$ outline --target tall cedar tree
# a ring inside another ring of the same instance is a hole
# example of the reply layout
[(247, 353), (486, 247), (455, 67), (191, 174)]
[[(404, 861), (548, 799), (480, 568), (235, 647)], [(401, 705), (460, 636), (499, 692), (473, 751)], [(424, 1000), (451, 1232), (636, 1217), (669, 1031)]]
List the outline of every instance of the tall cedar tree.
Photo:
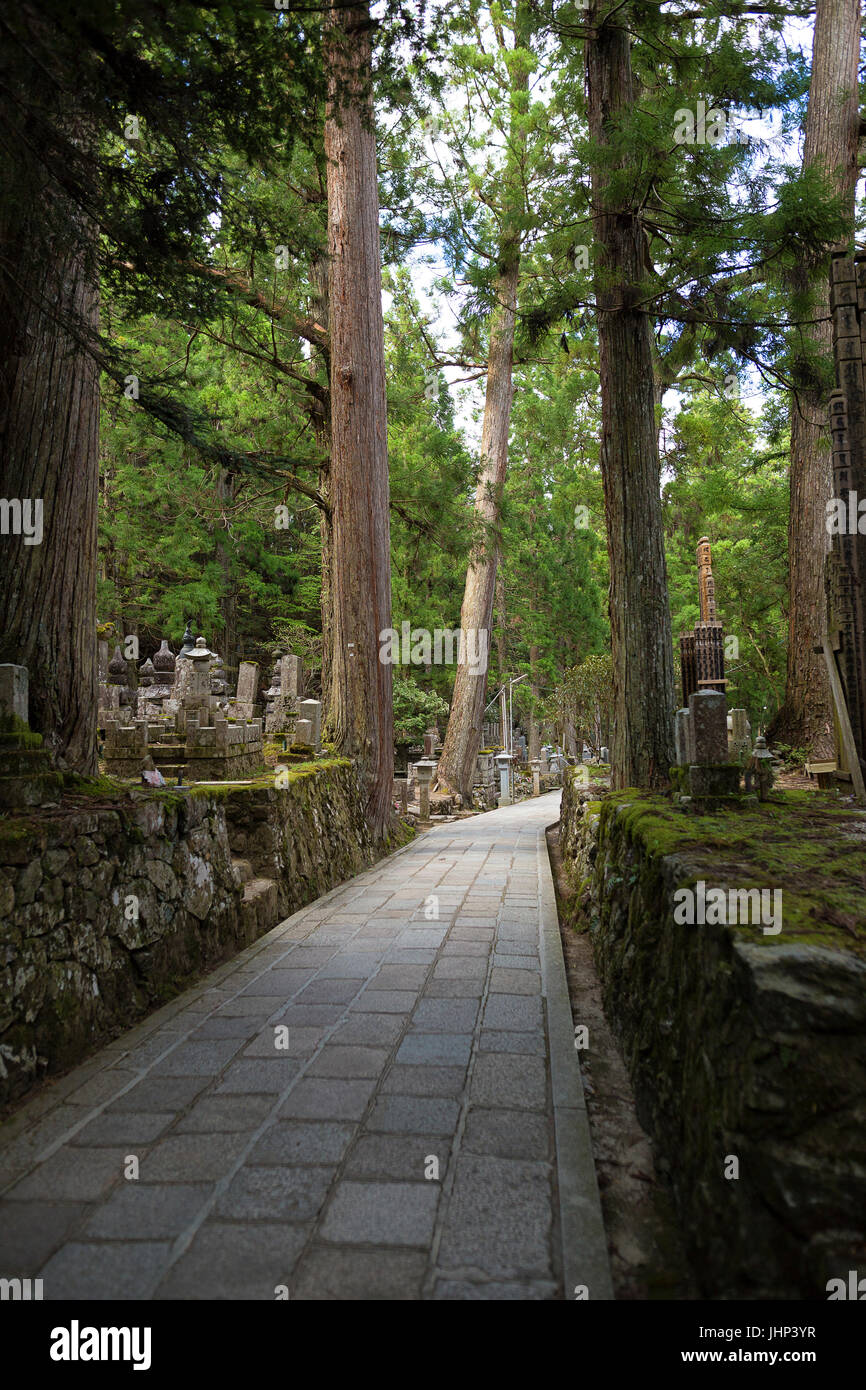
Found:
[(327, 157), (331, 379), (331, 456), (330, 461), (331, 551), (329, 583), (333, 642), (327, 703), (331, 733), (340, 752), (356, 759), (366, 788), (366, 813), (375, 834), (383, 832), (390, 816), (394, 757), (391, 667), (379, 660), (379, 634), (391, 626), (389, 515), (384, 339), (382, 311), (376, 150), (371, 87), (370, 20), (367, 5), (329, 11), (325, 47), (328, 88), (325, 147)]
[(98, 481), (98, 363), (122, 380), (124, 370), (98, 331), (99, 258), (119, 274), (142, 273), (124, 292), (166, 309), (173, 300), (203, 313), (208, 292), (184, 279), (181, 263), (205, 255), (213, 218), (232, 215), (222, 199), (221, 176), (207, 152), (215, 145), (261, 160), (301, 122), (298, 86), (310, 83), (309, 41), (292, 18), (267, 12), (250, 0), (233, 7), (181, 4), (170, 9), (146, 0), (133, 8), (99, 0), (84, 9), (55, 0), (25, 1), (0, 13), (0, 138), (4, 167), (0, 212), (0, 302), (5, 330), (0, 347), (0, 493), (5, 498), (42, 502), (44, 533), (40, 545), (24, 545), (25, 537), (2, 537), (10, 581), (0, 589), (0, 659), (26, 665), (30, 675), (30, 720), (63, 765), (86, 775), (96, 771), (96, 516)]
[[(488, 674), (469, 665), (470, 654), (489, 650), (497, 572), (502, 498), (507, 467), (510, 416), (513, 397), (513, 357), (521, 252), (521, 219), (525, 211), (523, 164), (526, 142), (522, 123), (528, 100), (529, 70), (525, 62), (517, 61), (509, 65), (511, 109), (508, 149), (503, 179), (506, 203), (502, 215), (493, 308), (490, 320), (486, 390), (480, 450), (480, 466), (474, 506), (480, 533), (469, 559), (460, 620), (461, 632), (475, 634), (472, 642), (464, 638), (464, 660), (458, 662), (447, 730), (438, 766), (438, 782), (458, 793), (466, 803), (470, 801), (476, 760), (481, 743)], [(520, 2), (515, 6), (514, 49), (519, 50), (529, 46), (528, 8)], [(500, 47), (505, 45), (501, 30), (497, 31)]]
[[(791, 276), (792, 288), (801, 301), (812, 299), (809, 322), (799, 329), (792, 367), (795, 390), (791, 405), (788, 621), (788, 646), (785, 700), (770, 729), (771, 736), (793, 746), (811, 747), (828, 755), (832, 752), (833, 713), (824, 657), (813, 649), (821, 644), (825, 606), (823, 569), (828, 540), (826, 529), (826, 503), (832, 493), (832, 460), (827, 428), (828, 369), (832, 359), (832, 329), (826, 256), (819, 252), (800, 256)], [(816, 165), (841, 201), (853, 235), (860, 121), (858, 91), (861, 18), (860, 0), (817, 0), (803, 159), (804, 170)]]
[[(614, 713), (611, 752), (612, 781), (615, 788), (628, 786), (665, 787), (673, 757), (671, 714), (674, 702), (672, 645), (664, 547), (654, 381), (652, 326), (641, 289), (650, 255), (639, 211), (610, 192), (613, 171), (626, 166), (630, 155), (624, 149), (607, 164), (593, 163), (592, 182), (596, 252), (596, 301), (602, 410), (601, 456), (610, 569), (610, 604)], [(586, 45), (586, 73), (590, 134), (599, 147), (615, 145), (618, 117), (630, 113), (635, 101), (630, 52), (630, 5), (609, 8), (603, 0), (593, 8)]]

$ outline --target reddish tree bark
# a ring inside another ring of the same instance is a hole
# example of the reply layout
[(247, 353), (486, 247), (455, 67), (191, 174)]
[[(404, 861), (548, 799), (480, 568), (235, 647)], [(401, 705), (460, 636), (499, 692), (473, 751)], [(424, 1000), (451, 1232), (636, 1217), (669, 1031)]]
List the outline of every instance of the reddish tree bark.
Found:
[[(96, 603), (99, 385), (97, 368), (86, 350), (87, 339), (98, 327), (98, 299), (92, 229), (41, 160), (33, 140), (7, 140), (0, 206), (0, 497), (42, 503), (42, 543), (26, 544), (24, 535), (0, 535), (3, 577), (0, 587), (0, 661), (25, 665), (29, 673), (29, 721), (62, 766), (86, 775), (96, 773), (97, 671)], [(0, 122), (13, 133), (31, 103), (54, 112), (73, 142), (87, 148), (87, 131), (80, 128), (70, 94), (37, 65), (26, 75), (4, 64), (0, 73)], [(39, 12), (27, 6), (21, 20), (36, 28), (42, 23)]]
[[(805, 371), (791, 403), (788, 617), (788, 645), (785, 700), (770, 726), (770, 737), (833, 755), (833, 712), (825, 661), (813, 648), (821, 643), (824, 605), (823, 559), (830, 544), (826, 529), (826, 503), (832, 492), (832, 466), (827, 423), (827, 391), (815, 385), (808, 359), (817, 351), (832, 362), (832, 328), (829, 303), (829, 281), (826, 264), (803, 258), (792, 275), (794, 289), (802, 293), (813, 290), (813, 324), (800, 330), (803, 341)], [(860, 0), (818, 0), (813, 39), (812, 67), (803, 156), (804, 168), (817, 164), (844, 200), (853, 235), (859, 132), (858, 73), (861, 19)]]
[(339, 751), (355, 759), (365, 786), (367, 815), (375, 834), (381, 834), (389, 822), (393, 779), (392, 668), (379, 660), (380, 635), (391, 623), (389, 512), (384, 344), (381, 291), (376, 151), (373, 124), (368, 6), (329, 10), (325, 50), (328, 80), (325, 149), (327, 159), (331, 376), (331, 458), (330, 467), (331, 541), (330, 601), (333, 638), (330, 680), (330, 730)]
[[(592, 183), (596, 253), (596, 310), (598, 323), (602, 417), (601, 459), (611, 579), (609, 601), (613, 666), (614, 718), (611, 749), (612, 786), (666, 787), (673, 756), (674, 683), (671, 632), (664, 551), (651, 324), (643, 308), (641, 284), (648, 261), (648, 247), (639, 212), (612, 195), (610, 174), (629, 158), (624, 154), (593, 162)], [(619, 116), (631, 110), (635, 100), (630, 57), (630, 5), (609, 7), (597, 3), (590, 16), (591, 29), (586, 41), (586, 68), (590, 133), (595, 144), (610, 149)]]

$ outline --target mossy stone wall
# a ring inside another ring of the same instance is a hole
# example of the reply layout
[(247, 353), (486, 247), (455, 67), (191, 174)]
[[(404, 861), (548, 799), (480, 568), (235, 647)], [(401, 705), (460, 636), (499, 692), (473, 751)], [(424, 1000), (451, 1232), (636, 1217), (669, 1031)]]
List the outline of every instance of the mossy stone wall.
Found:
[[(826, 904), (827, 892), (850, 904), (863, 882), (862, 822), (855, 813), (814, 801), (771, 804), (745, 816), (686, 818), (662, 798), (626, 791), (595, 802), (568, 777), (561, 807), (563, 859), (578, 903), (573, 924), (590, 932), (607, 1014), (619, 1040), (634, 1085), (639, 1117), (654, 1143), (660, 1167), (670, 1181), (697, 1279), (708, 1297), (827, 1299), (826, 1282), (863, 1265), (866, 1229), (866, 942), (845, 926), (845, 909)], [(718, 886), (777, 885), (783, 890), (782, 931), (765, 936), (759, 925), (687, 925), (674, 922), (674, 891), (702, 879)], [(825, 861), (838, 854), (832, 889), (823, 890), (818, 869), (821, 837), (826, 837)], [(787, 870), (780, 845), (790, 840)]]
[[(0, 1105), (19, 1099), (47, 1074), (66, 1068), (285, 917), (372, 862), (386, 846), (375, 846), (363, 817), (360, 790), (352, 763), (336, 759), (290, 773), (286, 785), (275, 791), (273, 775), (253, 787), (125, 792), (105, 779), (62, 795), (55, 809), (0, 818)], [(257, 876), (275, 881), (277, 910), (271, 921), (243, 909), (244, 887), (232, 862), (235, 857), (251, 858)]]

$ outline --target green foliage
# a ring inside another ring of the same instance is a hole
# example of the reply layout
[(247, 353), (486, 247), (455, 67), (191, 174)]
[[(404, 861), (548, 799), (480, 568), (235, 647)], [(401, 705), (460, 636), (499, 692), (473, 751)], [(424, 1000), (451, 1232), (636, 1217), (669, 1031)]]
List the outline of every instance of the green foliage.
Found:
[(691, 629), (700, 616), (696, 557), (697, 543), (704, 534), (710, 537), (717, 609), (727, 637), (736, 639), (738, 653), (726, 659), (728, 706), (747, 708), (754, 731), (771, 717), (783, 697), (786, 660), (786, 552), (788, 513), (787, 448), (769, 447), (760, 419), (737, 401), (696, 393), (666, 428), (664, 511), (669, 589), (676, 656), (678, 633)]
[(590, 655), (570, 670), (554, 692), (553, 707), (559, 719), (569, 719), (579, 736), (586, 740), (596, 755), (609, 738), (610, 721), (613, 713), (613, 664), (609, 653)]
[(448, 704), (433, 691), (424, 690), (415, 680), (396, 678), (393, 683), (394, 725), (395, 743), (416, 743), (422, 741), (427, 729), (447, 718)]

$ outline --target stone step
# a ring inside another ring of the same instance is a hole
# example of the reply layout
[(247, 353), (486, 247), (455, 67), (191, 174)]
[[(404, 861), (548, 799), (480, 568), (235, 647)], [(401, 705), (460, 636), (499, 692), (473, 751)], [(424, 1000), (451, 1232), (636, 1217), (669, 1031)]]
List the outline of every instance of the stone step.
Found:
[(246, 884), (253, 878), (253, 868), (250, 861), (240, 858), (232, 858), (232, 865), (241, 883)]
[(241, 909), (247, 940), (252, 941), (269, 930), (278, 922), (279, 913), (277, 885), (275, 881), (267, 878), (254, 878), (245, 883)]

